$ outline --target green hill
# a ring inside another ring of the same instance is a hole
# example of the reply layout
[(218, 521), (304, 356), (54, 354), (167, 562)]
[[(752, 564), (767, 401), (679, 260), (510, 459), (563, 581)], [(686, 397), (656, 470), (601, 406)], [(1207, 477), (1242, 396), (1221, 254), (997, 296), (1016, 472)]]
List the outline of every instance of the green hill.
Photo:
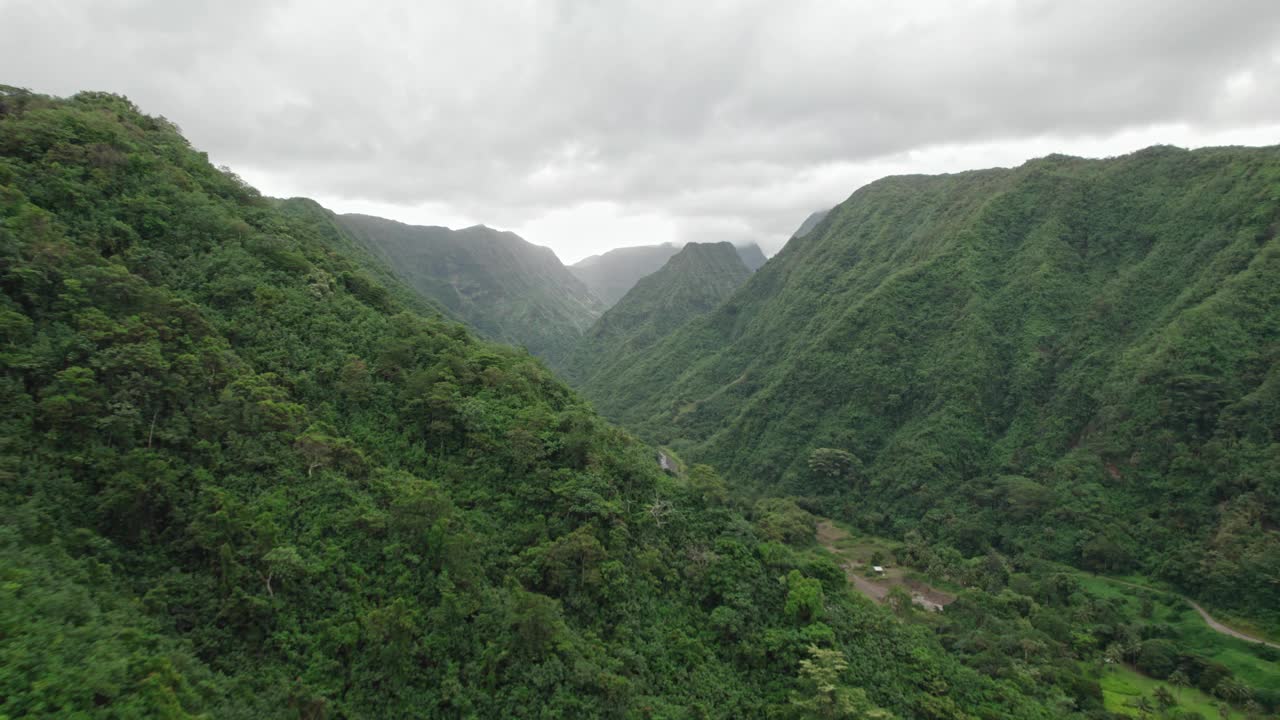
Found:
[(532, 244), (514, 234), (479, 226), (456, 230), (440, 227), (414, 226), (375, 217), (347, 214), (338, 217), (339, 222), (363, 246), (393, 269), (410, 287), (489, 338), (526, 347), (531, 352), (554, 362), (589, 327), (603, 309), (598, 299), (564, 267), (550, 249)]
[(806, 235), (795, 239), (715, 311), (692, 322), (646, 352), (619, 359), (607, 388), (591, 386), (589, 395), (605, 413), (697, 462), (708, 462), (759, 491), (819, 497), (819, 506), (876, 531), (902, 536), (913, 531), (973, 553), (1031, 553), (1107, 572), (1146, 572), (1170, 581), (1198, 598), (1280, 628), (1280, 304), (1280, 148), (1152, 149), (1105, 161), (1051, 155), (1015, 169), (882, 179), (856, 192)]
[(813, 552), (813, 518), (784, 500), (740, 508), (708, 467), (671, 479), (657, 469), (651, 450), (600, 419), (525, 352), (480, 341), (460, 325), (426, 312), (328, 213), (311, 201), (272, 201), (206, 161), (166, 120), (144, 116), (125, 99), (95, 92), (58, 100), (0, 86), (0, 527), (0, 716), (138, 718), (660, 717), (665, 718), (808, 717), (886, 709), (901, 717), (1057, 718), (1101, 705), (1098, 687), (1006, 676), (960, 664), (927, 627), (897, 622), (890, 613), (848, 593), (841, 569)]
[[(666, 262), (681, 250), (681, 246), (671, 243), (665, 243), (660, 245), (627, 247), (611, 250), (599, 255), (590, 256), (569, 267), (570, 271), (591, 289), (603, 302), (606, 308), (613, 306), (634, 287), (639, 280), (661, 269)], [(753, 271), (763, 265), (766, 259), (758, 245), (753, 243), (745, 246), (734, 246), (746, 266)]]
[(614, 366), (626, 366), (629, 357), (650, 347), (691, 319), (710, 312), (752, 275), (734, 246), (725, 242), (713, 244), (689, 243), (658, 271), (643, 278), (589, 329), (563, 363), (565, 375), (588, 392), (606, 393)]

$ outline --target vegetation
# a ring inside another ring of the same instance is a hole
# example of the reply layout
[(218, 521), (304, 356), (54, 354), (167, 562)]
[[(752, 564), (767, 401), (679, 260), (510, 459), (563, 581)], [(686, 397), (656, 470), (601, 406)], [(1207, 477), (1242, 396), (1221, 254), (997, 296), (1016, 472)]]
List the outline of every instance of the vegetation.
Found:
[(519, 346), (554, 363), (598, 317), (603, 308), (598, 299), (564, 267), (550, 249), (532, 244), (514, 234), (477, 226), (456, 231), (441, 227), (413, 226), (365, 215), (344, 215), (337, 218), (344, 229), (416, 291), (486, 337)]
[(561, 363), (566, 377), (578, 381), (581, 386), (607, 387), (612, 368), (620, 360), (651, 347), (690, 319), (708, 313), (746, 281), (751, 273), (731, 243), (711, 244), (690, 243), (669, 259), (660, 270), (639, 280), (621, 300), (602, 315)]
[[(695, 463), (710, 463), (750, 492), (804, 496), (815, 510), (900, 539), (913, 533), (971, 556), (1041, 557), (1100, 572), (1145, 574), (1274, 633), (1280, 624), (1280, 317), (1280, 148), (1186, 150), (1158, 146), (1109, 161), (1050, 156), (1011, 170), (887, 178), (861, 189), (775, 257), (715, 311), (695, 319), (649, 350), (619, 359), (607, 385), (584, 385), (587, 395), (608, 415)], [(845, 452), (855, 472), (833, 474), (814, 452)]]
[(0, 427), (0, 717), (452, 717), (627, 718), (788, 717), (1060, 718), (1098, 706), (1098, 689), (985, 673), (943, 649), (935, 633), (848, 593), (839, 568), (811, 554), (814, 519), (792, 501), (739, 506), (713, 469), (694, 465), (684, 478), (661, 473), (650, 449), (600, 419), (527, 353), (479, 341), (461, 326), (423, 310), (328, 212), (307, 201), (270, 201), (192, 149), (169, 121), (142, 115), (125, 98), (93, 92), (61, 100), (0, 87)]
[(598, 255), (589, 256), (570, 266), (570, 271), (584, 283), (609, 308), (615, 305), (640, 279), (657, 271), (681, 249), (673, 243), (665, 243), (660, 245), (617, 248)]

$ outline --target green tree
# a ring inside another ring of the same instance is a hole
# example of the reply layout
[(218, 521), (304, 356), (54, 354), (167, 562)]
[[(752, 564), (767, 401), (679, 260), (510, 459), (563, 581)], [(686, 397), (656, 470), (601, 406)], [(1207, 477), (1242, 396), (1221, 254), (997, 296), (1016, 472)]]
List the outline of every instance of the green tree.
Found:
[(796, 718), (820, 718), (824, 720), (851, 719), (891, 719), (892, 714), (874, 706), (868, 699), (863, 689), (846, 685), (840, 680), (848, 665), (844, 655), (840, 650), (820, 648), (811, 645), (806, 649), (810, 657), (801, 660), (798, 681), (800, 688), (792, 693), (790, 708)]

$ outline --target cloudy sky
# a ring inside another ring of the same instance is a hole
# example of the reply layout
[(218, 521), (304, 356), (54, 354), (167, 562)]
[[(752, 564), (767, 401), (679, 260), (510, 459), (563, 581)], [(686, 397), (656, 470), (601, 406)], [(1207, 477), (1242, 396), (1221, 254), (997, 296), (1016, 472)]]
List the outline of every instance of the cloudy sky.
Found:
[(460, 226), (483, 222), (551, 247), (567, 262), (615, 246), (691, 240), (758, 241), (771, 253), (812, 210), (839, 202), (864, 183), (887, 174), (1009, 165), (1052, 152), (1106, 157), (1160, 142), (1187, 146), (1280, 143), (1280, 1), (1274, 0), (1011, 0), (882, 2), (587, 0), (570, 1), (346, 2), (267, 0), (0, 0), (0, 82), (58, 95), (89, 89), (124, 93), (146, 111), (173, 119), (195, 144), (270, 195), (308, 195), (339, 211), (367, 212), (415, 223)]

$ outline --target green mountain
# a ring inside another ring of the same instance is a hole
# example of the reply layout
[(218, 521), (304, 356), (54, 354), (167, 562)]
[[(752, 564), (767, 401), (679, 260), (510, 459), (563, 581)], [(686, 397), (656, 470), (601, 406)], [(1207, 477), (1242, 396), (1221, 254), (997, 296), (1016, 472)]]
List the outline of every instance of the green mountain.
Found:
[[(598, 297), (602, 300), (606, 308), (611, 307), (630, 291), (640, 279), (657, 271), (672, 257), (680, 251), (682, 247), (672, 243), (665, 243), (660, 245), (627, 247), (611, 250), (599, 255), (593, 255), (569, 266), (569, 270), (585, 284)], [(745, 246), (735, 246), (744, 264), (753, 271), (763, 265), (766, 259), (759, 246), (753, 243)]]
[(656, 272), (640, 279), (630, 291), (589, 329), (563, 363), (566, 376), (587, 392), (607, 393), (614, 366), (627, 367), (628, 358), (652, 346), (691, 319), (709, 313), (752, 275), (733, 245), (723, 242), (712, 244), (689, 243)]
[(843, 570), (814, 546), (814, 519), (789, 500), (741, 506), (709, 467), (671, 478), (658, 469), (651, 450), (604, 422), (525, 352), (477, 340), (466, 328), (427, 312), (334, 216), (310, 201), (266, 199), (192, 148), (168, 121), (143, 115), (124, 98), (95, 92), (60, 100), (0, 86), (0, 498), (0, 715), (7, 717), (199, 718), (610, 717), (809, 717), (1054, 718), (1100, 712), (1101, 692), (1070, 662), (1018, 675), (1002, 651), (974, 663), (943, 648), (937, 633), (848, 592)]
[(524, 346), (531, 352), (554, 362), (590, 326), (603, 309), (598, 299), (561, 264), (551, 249), (529, 243), (515, 234), (478, 226), (457, 230), (440, 227), (414, 226), (371, 216), (348, 214), (337, 218), (345, 230), (370, 252), (385, 262), (411, 287), (490, 339)]
[(659, 245), (627, 247), (611, 250), (599, 255), (593, 255), (569, 266), (570, 271), (578, 278), (608, 307), (612, 307), (632, 288), (639, 279), (660, 269), (680, 248), (672, 242)]
[(1184, 150), (1158, 146), (1108, 161), (1051, 156), (1014, 169), (886, 178), (855, 192), (809, 234), (795, 239), (714, 312), (694, 320), (649, 350), (617, 359), (607, 386), (588, 386), (589, 395), (606, 414), (761, 491), (820, 497), (819, 507), (877, 531), (947, 543), (968, 555), (992, 550), (1051, 558), (1095, 570), (1151, 573), (1208, 602), (1280, 628), (1280, 223), (1280, 148)]

